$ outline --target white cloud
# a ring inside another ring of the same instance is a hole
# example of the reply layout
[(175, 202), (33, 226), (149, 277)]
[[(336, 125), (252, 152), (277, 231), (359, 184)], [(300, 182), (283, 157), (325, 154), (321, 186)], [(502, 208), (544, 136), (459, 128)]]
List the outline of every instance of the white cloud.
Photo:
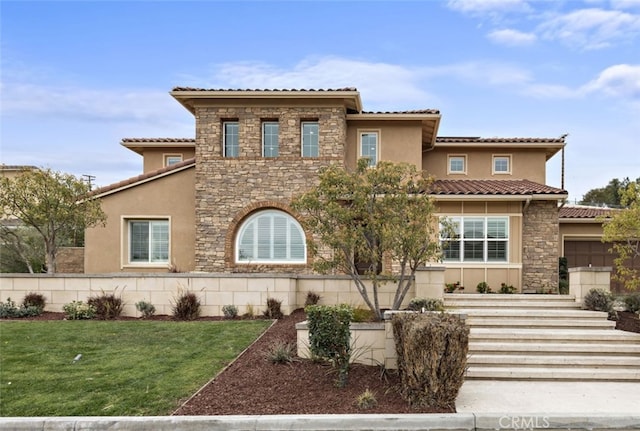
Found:
[(581, 88), (582, 92), (587, 94), (592, 93), (600, 93), (612, 97), (635, 100), (640, 102), (640, 65), (619, 64), (609, 67), (601, 72), (596, 78)]
[(494, 42), (500, 44), (510, 46), (524, 46), (534, 44), (537, 38), (535, 34), (531, 33), (527, 33), (512, 29), (504, 29), (500, 30), (494, 30), (488, 34), (488, 38)]
[(531, 9), (527, 1), (523, 0), (449, 0), (447, 4), (449, 8), (460, 12), (474, 14), (500, 13), (515, 12), (527, 12)]
[(570, 46), (585, 49), (598, 49), (610, 46), (613, 42), (630, 39), (640, 33), (640, 16), (616, 10), (606, 10), (594, 8), (578, 10), (552, 18), (540, 25), (538, 29), (543, 38), (550, 40), (558, 40)]
[(640, 0), (611, 0), (611, 6), (616, 9), (640, 9)]

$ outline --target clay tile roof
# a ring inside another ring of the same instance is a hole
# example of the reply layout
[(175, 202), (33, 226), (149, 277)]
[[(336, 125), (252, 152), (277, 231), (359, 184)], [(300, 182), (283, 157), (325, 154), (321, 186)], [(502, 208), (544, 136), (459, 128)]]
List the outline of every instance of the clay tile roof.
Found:
[(229, 92), (261, 92), (280, 91), (284, 92), (288, 91), (295, 92), (321, 92), (326, 91), (330, 92), (343, 91), (357, 91), (357, 89), (353, 87), (349, 87), (333, 89), (211, 89), (188, 87), (174, 87), (172, 91), (215, 91), (220, 92), (224, 91)]
[(471, 137), (436, 137), (436, 143), (486, 143), (490, 144), (497, 143), (565, 143), (565, 137), (553, 138), (544, 138), (522, 137), (501, 138), (495, 137), (491, 138)]
[(363, 111), (362, 114), (440, 114), (440, 111), (436, 109), (424, 109), (420, 110), (416, 110), (396, 111)]
[(566, 205), (561, 208), (559, 214), (559, 218), (587, 219), (594, 219), (602, 216), (606, 217), (610, 216), (612, 212), (619, 211), (616, 209), (587, 206), (572, 206)]
[(170, 173), (195, 164), (195, 158), (190, 158), (180, 162), (152, 171), (133, 177), (123, 180), (119, 182), (96, 189), (91, 192), (89, 196), (95, 196), (100, 195), (129, 186), (152, 179), (159, 176)]
[(124, 143), (144, 143), (148, 142), (167, 143), (195, 143), (195, 138), (123, 138), (122, 141)]
[(568, 193), (561, 189), (537, 183), (527, 180), (453, 180), (441, 179), (436, 180), (432, 183), (430, 193), (437, 195), (527, 195), (544, 194), (561, 195)]
[(29, 170), (33, 170), (40, 169), (36, 166), (28, 165), (11, 165), (1, 164), (0, 166), (0, 170), (12, 171)]

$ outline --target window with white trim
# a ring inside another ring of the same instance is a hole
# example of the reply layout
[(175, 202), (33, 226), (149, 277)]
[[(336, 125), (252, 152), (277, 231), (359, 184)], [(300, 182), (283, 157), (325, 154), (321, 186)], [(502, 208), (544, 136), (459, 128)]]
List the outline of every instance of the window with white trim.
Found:
[(493, 156), (493, 174), (511, 174), (511, 156)]
[(278, 157), (279, 153), (279, 123), (276, 121), (266, 121), (262, 123), (263, 147), (263, 157)]
[(369, 158), (369, 166), (376, 166), (378, 159), (378, 152), (379, 136), (378, 132), (369, 131), (365, 132), (360, 132), (360, 156), (363, 158)]
[(306, 121), (301, 123), (302, 149), (302, 157), (319, 157), (319, 126), (318, 122)]
[(223, 124), (223, 157), (238, 157), (239, 153), (239, 123), (236, 121), (224, 121)]
[(168, 220), (128, 220), (129, 242), (129, 263), (169, 263), (169, 224)]
[(276, 210), (265, 210), (257, 213), (248, 218), (239, 229), (236, 241), (236, 263), (306, 263), (306, 244), (304, 232), (300, 225), (295, 219), (285, 212)]
[(466, 156), (462, 155), (449, 155), (448, 158), (448, 174), (466, 174)]
[(449, 232), (441, 226), (440, 233), (440, 240), (443, 251), (443, 258), (445, 262), (508, 262), (509, 230), (509, 217), (448, 217), (447, 219), (451, 225), (453, 232)]
[(172, 154), (170, 155), (165, 155), (164, 158), (164, 164), (165, 166), (169, 166), (182, 162), (183, 158), (181, 154)]

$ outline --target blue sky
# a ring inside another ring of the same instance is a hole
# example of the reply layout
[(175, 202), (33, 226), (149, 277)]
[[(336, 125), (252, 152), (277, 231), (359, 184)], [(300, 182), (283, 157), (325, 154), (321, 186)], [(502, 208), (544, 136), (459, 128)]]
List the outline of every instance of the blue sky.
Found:
[[(355, 87), (360, 90), (365, 110), (402, 110), (436, 108), (442, 112), (440, 136), (525, 137), (558, 137), (568, 132), (564, 182), (571, 199), (580, 199), (588, 189), (605, 186), (611, 178), (640, 178), (640, 0), (531, 1), (523, 0), (378, 1), (289, 1), (285, 2), (159, 1), (0, 1), (0, 77), (1, 163), (43, 166), (77, 175), (94, 174), (96, 185), (105, 185), (142, 173), (142, 158), (118, 144), (124, 137), (195, 137), (194, 118), (167, 93), (176, 85), (209, 88), (324, 88)], [(558, 154), (547, 164), (547, 184), (561, 186), (561, 158)]]

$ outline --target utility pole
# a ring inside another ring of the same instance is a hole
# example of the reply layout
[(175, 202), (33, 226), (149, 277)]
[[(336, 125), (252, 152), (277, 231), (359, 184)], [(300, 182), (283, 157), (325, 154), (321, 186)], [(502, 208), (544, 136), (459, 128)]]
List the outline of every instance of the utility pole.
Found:
[(90, 192), (92, 189), (92, 185), (93, 179), (94, 181), (96, 177), (93, 175), (87, 174), (83, 174), (82, 177), (84, 177), (89, 186)]

